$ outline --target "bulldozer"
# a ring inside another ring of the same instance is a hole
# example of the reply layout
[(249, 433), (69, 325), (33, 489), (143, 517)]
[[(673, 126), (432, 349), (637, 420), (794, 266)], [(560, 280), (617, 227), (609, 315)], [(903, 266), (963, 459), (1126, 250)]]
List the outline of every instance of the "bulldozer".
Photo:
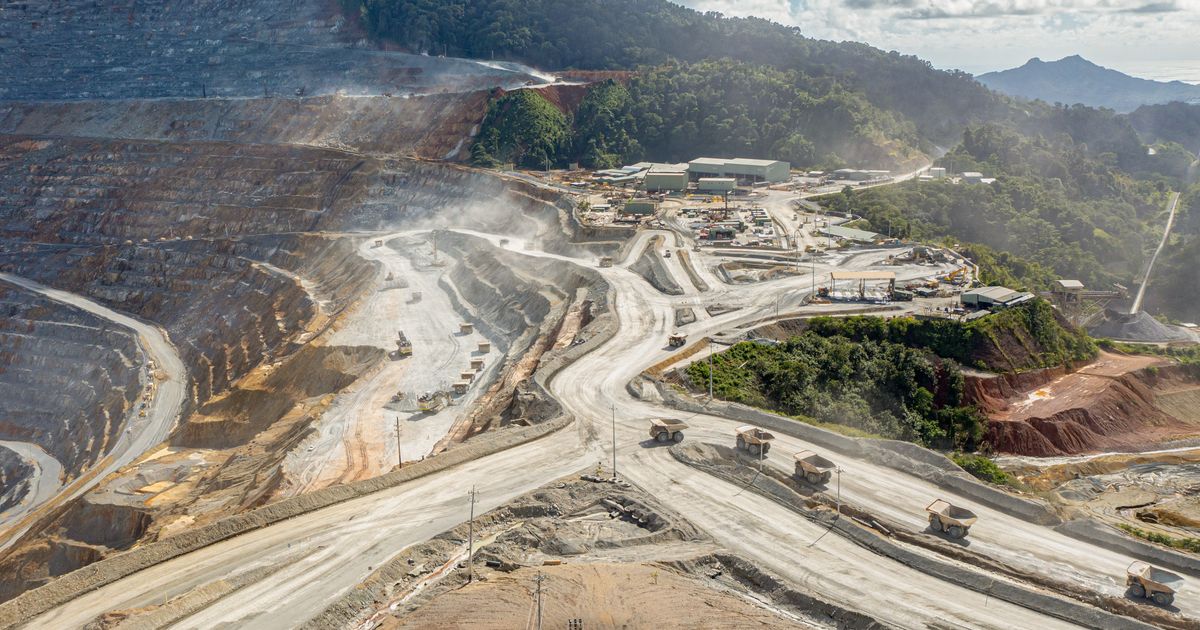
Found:
[(961, 539), (966, 537), (971, 526), (975, 524), (978, 519), (976, 514), (965, 508), (955, 506), (944, 500), (938, 498), (926, 508), (931, 529), (945, 533), (952, 539)]
[(649, 433), (651, 438), (660, 443), (664, 443), (672, 441), (676, 443), (682, 442), (684, 438), (683, 430), (688, 428), (687, 424), (680, 420), (674, 419), (652, 419)]
[(1161, 606), (1169, 606), (1173, 603), (1175, 592), (1181, 588), (1184, 582), (1182, 577), (1173, 573), (1153, 566), (1143, 561), (1134, 561), (1127, 569), (1127, 577), (1126, 582), (1129, 592), (1136, 597), (1149, 599)]
[(765, 456), (769, 451), (774, 435), (760, 428), (750, 425), (744, 425), (736, 428), (736, 445), (738, 449), (747, 451), (752, 455), (757, 456), (761, 454)]

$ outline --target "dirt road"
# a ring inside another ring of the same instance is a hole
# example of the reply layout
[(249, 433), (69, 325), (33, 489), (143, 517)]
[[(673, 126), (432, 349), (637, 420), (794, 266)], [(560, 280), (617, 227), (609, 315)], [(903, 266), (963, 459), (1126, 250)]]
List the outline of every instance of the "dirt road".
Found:
[(33, 470), (29, 483), (29, 489), (19, 504), (0, 515), (0, 527), (20, 518), (52, 498), (62, 486), (63, 476), (63, 468), (60, 462), (40, 446), (33, 443), (4, 440), (0, 440), (0, 447), (9, 449), (31, 465)]
[[(616, 409), (617, 468), (626, 476), (736, 552), (780, 574), (800, 588), (900, 627), (951, 626), (990, 628), (1033, 627), (1071, 627), (1069, 623), (941, 581), (868, 552), (756, 494), (703, 475), (675, 461), (664, 449), (646, 448), (646, 418), (680, 414), (630, 396), (625, 385), (644, 368), (671, 354), (665, 347), (678, 300), (654, 291), (643, 279), (620, 265), (600, 271), (611, 285), (620, 326), (617, 336), (557, 374), (549, 388), (578, 420), (573, 429), (376, 494), (297, 517), (169, 561), (88, 594), (33, 621), (38, 627), (77, 627), (105, 610), (143, 606), (280, 559), (299, 550), (311, 553), (269, 579), (230, 594), (176, 626), (191, 628), (231, 624), (270, 628), (292, 627), (314, 615), (397, 551), (466, 520), (466, 489), (476, 484), (482, 492), (482, 511), (562, 475), (609, 460), (611, 411)], [(1111, 593), (1130, 558), (1061, 535), (1002, 512), (985, 508), (918, 478), (864, 459), (835, 456), (842, 469), (842, 498), (918, 529), (924, 529), (924, 506), (935, 496), (963, 502), (982, 515), (969, 542), (973, 549), (1034, 571), (1048, 572)], [(788, 309), (798, 309), (802, 292), (786, 290), (809, 283), (808, 278), (786, 278), (729, 290), (741, 309), (691, 325), (696, 336), (771, 315), (785, 291)], [(734, 420), (693, 415), (688, 438), (731, 442)], [(784, 437), (766, 463), (787, 468), (790, 453), (810, 445)], [(515, 252), (594, 267), (595, 261), (527, 251), (515, 238), (508, 247)], [(1190, 615), (1200, 609), (1194, 589), (1185, 588), (1177, 602)]]
[[(106, 307), (85, 297), (58, 290), (12, 274), (0, 273), (0, 280), (42, 295), (50, 299), (88, 312), (134, 331), (141, 350), (146, 381), (153, 380), (157, 385), (144, 417), (131, 411), (124, 421), (124, 427), (108, 454), (98, 465), (87, 471), (53, 497), (29, 509), (25, 517), (11, 526), (0, 543), (0, 551), (6, 548), (30, 527), (30, 519), (43, 509), (80, 496), (95, 487), (104, 477), (126, 465), (165, 440), (178, 421), (186, 390), (186, 369), (178, 353), (164, 331), (157, 327)], [(157, 374), (151, 374), (150, 364)]]

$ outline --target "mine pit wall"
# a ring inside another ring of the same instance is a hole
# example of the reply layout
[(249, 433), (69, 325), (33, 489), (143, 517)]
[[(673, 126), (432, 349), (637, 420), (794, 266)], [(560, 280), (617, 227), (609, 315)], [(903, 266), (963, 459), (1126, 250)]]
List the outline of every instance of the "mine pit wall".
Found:
[(31, 136), (118, 138), (186, 143), (228, 142), (246, 145), (300, 145), (375, 154), (402, 155), (434, 159), (468, 158), (470, 138), (486, 113), (489, 91), (472, 92), (396, 98), (383, 96), (352, 98), (329, 96), (302, 98), (284, 98), (141, 100), (17, 103), (0, 104), (0, 134)]
[(20, 503), (29, 491), (29, 483), (34, 472), (33, 467), (15, 452), (0, 445), (0, 513), (4, 512)]
[(556, 260), (523, 255), (496, 248), (481, 239), (449, 232), (440, 241), (457, 260), (449, 275), (454, 284), (452, 299), (466, 301), (460, 307), (464, 315), (490, 337), (504, 344), (506, 364), (501, 383), (514, 378), (514, 370), (529, 371), (514, 387), (500, 391), (467, 419), (472, 425), (461, 431), (463, 437), (471, 437), (483, 431), (512, 423), (533, 424), (561, 415), (561, 408), (537, 382), (542, 366), (563, 353), (550, 348), (558, 334), (565, 314), (581, 288), (586, 292), (582, 306), (588, 311), (577, 339), (590, 336), (594, 313), (608, 311), (608, 284), (592, 270)]
[[(1065, 410), (1046, 418), (1033, 418), (1011, 421), (995, 420), (989, 421), (986, 439), (996, 451), (1029, 456), (1059, 456), (1106, 450), (1143, 450), (1172, 433), (1183, 435), (1196, 432), (1200, 427), (1166, 413), (1157, 405), (1157, 390), (1171, 382), (1200, 388), (1200, 380), (1190, 371), (1180, 365), (1160, 368), (1146, 368), (1111, 378), (1108, 386), (1097, 396), (1079, 407)], [(1026, 373), (1009, 373), (993, 377), (965, 376), (966, 398), (988, 413), (996, 413), (1006, 408), (1009, 401), (1067, 374), (1066, 368), (1052, 368)]]
[(95, 316), (0, 282), (0, 371), (0, 438), (36, 443), (60, 462), (66, 474), (73, 477), (106, 455), (110, 442), (119, 436), (127, 415), (141, 394), (143, 385), (142, 354), (130, 332)]
[(291, 95), (300, 90), (312, 95), (344, 91), (351, 94), (407, 93), (413, 91), (459, 91), (500, 86), (518, 87), (534, 76), (496, 69), (468, 61), (370, 50), (363, 32), (341, 15), (337, 2), (329, 0), (200, 0), (184, 3), (132, 3), (122, 6), (88, 0), (57, 0), (53, 2), (7, 2), (0, 36), (6, 58), (13, 61), (0, 78), (0, 100), (22, 99), (51, 100), (74, 99), (244, 97)]

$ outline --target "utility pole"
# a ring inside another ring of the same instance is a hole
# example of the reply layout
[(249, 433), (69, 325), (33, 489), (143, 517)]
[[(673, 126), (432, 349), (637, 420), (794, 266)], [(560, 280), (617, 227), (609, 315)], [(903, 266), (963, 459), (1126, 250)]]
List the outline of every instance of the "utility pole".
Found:
[(404, 464), (404, 461), (400, 454), (400, 416), (396, 415), (396, 468), (403, 468)]
[(542, 583), (545, 579), (541, 571), (539, 571), (536, 578), (536, 591), (537, 609), (536, 626), (537, 630), (542, 630)]
[(614, 482), (617, 478), (617, 457), (616, 453), (617, 447), (616, 436), (615, 413), (615, 402), (612, 406), (612, 428), (613, 450), (612, 465)]
[(468, 583), (473, 582), (473, 517), (476, 500), (476, 492), (474, 484), (469, 492), (470, 502), (469, 537), (468, 542), (468, 557), (467, 561), (468, 567)]
[(840, 519), (840, 474), (843, 470), (839, 467), (835, 468), (837, 477), (836, 494), (837, 515)]

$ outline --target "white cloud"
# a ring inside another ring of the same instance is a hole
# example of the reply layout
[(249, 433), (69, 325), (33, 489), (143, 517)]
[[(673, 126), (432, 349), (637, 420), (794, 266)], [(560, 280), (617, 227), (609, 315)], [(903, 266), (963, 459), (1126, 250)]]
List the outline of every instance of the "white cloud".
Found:
[(1195, 76), (1200, 76), (1200, 46), (1195, 45), (1195, 33), (1200, 30), (1200, 0), (673, 0), (702, 11), (716, 11), (733, 16), (756, 16), (799, 27), (807, 35), (823, 39), (854, 40), (926, 58), (939, 67), (955, 67), (974, 72), (1016, 66), (1035, 55), (1050, 60), (1077, 53), (1111, 68), (1163, 60), (1195, 65)]

